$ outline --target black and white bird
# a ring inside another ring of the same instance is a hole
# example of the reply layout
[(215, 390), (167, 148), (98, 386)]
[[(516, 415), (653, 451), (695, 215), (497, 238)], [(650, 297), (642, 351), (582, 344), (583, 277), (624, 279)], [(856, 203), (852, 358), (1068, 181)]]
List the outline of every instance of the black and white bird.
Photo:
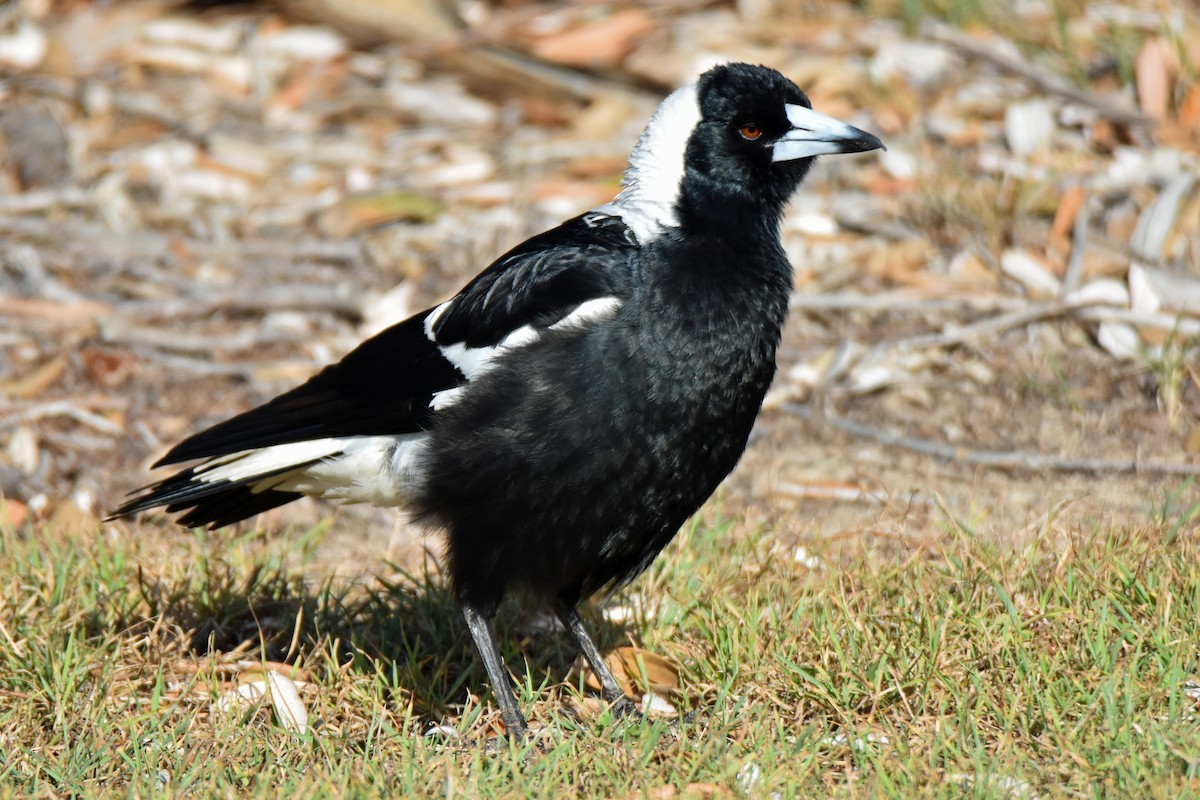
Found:
[(445, 566), (511, 736), (527, 731), (492, 627), (503, 598), (517, 592), (550, 604), (602, 683), (604, 697), (622, 714), (632, 708), (584, 627), (577, 608), (589, 596), (629, 581), (643, 571), (737, 464), (776, 368), (775, 358), (792, 286), (792, 270), (780, 242), (781, 213), (818, 155), (865, 152), (884, 146), (875, 136), (815, 111), (802, 90), (774, 69), (737, 63), (719, 66), (667, 97), (647, 125), (631, 156), (618, 198), (524, 242), (495, 261), (451, 299), (379, 333), (296, 389), (182, 441), (157, 464), (200, 461), (131, 498), (113, 513), (120, 518), (163, 505), (188, 526), (223, 526), (305, 496), (406, 508), (445, 533)]

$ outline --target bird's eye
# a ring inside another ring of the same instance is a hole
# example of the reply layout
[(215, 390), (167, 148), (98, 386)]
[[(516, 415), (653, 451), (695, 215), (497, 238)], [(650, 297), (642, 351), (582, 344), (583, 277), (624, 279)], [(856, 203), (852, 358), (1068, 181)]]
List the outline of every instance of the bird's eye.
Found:
[(745, 140), (752, 141), (759, 139), (762, 135), (763, 131), (761, 127), (756, 123), (750, 122), (742, 125), (739, 129), (739, 133)]

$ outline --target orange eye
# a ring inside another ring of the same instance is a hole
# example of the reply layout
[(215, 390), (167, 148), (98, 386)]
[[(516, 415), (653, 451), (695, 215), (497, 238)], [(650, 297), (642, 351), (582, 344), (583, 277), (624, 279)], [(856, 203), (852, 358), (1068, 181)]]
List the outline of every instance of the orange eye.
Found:
[(761, 137), (763, 131), (759, 125), (753, 122), (744, 124), (740, 127), (739, 132), (742, 137), (749, 141), (754, 141)]

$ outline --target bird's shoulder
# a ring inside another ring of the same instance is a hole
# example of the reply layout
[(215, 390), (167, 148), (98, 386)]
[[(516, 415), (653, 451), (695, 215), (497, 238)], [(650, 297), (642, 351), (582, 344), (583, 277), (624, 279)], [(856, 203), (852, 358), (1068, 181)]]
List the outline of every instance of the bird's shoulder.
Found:
[(493, 346), (505, 341), (513, 332), (528, 326), (537, 331), (561, 322), (586, 303), (602, 301), (620, 303), (630, 295), (635, 279), (633, 264), (639, 242), (622, 218), (594, 211), (581, 215), (527, 240), (501, 256), (463, 288), (454, 298), (432, 311), (428, 325), (431, 336), (440, 344), (462, 344), (472, 348)]

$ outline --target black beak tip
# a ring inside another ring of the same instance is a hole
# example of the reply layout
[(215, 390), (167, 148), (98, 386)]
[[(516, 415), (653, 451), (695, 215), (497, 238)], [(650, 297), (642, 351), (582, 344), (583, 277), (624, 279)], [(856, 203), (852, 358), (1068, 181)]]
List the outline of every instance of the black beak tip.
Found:
[(877, 137), (864, 131), (860, 131), (861, 136), (846, 142), (844, 152), (850, 153), (867, 152), (874, 150), (887, 150), (885, 144)]

